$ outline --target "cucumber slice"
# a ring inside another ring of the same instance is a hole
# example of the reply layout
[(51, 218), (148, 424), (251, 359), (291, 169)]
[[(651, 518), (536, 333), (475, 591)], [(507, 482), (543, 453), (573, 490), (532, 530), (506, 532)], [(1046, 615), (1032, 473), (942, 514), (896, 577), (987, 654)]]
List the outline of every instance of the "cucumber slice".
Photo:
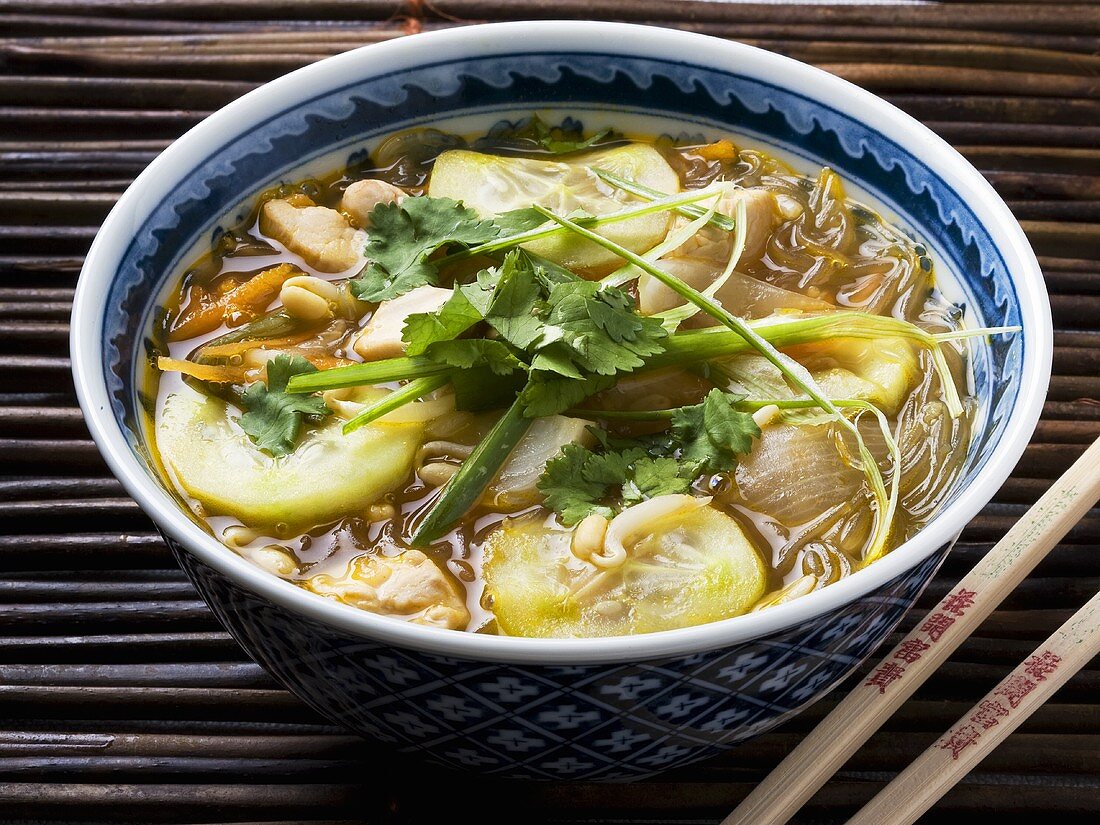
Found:
[(306, 433), (295, 452), (276, 459), (257, 449), (230, 418), (224, 401), (186, 390), (168, 396), (157, 423), (157, 445), (165, 465), (170, 469), (181, 488), (212, 514), (232, 516), (251, 526), (284, 524), (307, 529), (359, 511), (397, 487), (407, 476), (422, 438), (423, 424), (367, 425), (346, 436), (341, 431), (343, 421), (334, 416)]
[(484, 571), (487, 595), (501, 631), (510, 635), (533, 637), (590, 637), (637, 634), (696, 625), (746, 613), (764, 593), (766, 576), (762, 560), (735, 520), (709, 505), (661, 525), (662, 529), (629, 548), (629, 558), (621, 567), (607, 572), (575, 557), (570, 550), (571, 532), (548, 527), (542, 519), (522, 519), (497, 529), (486, 541)]
[[(643, 202), (601, 181), (589, 168), (601, 168), (648, 187), (671, 194), (681, 191), (679, 177), (654, 147), (640, 143), (573, 156), (567, 161), (505, 157), (455, 149), (440, 154), (434, 164), (428, 191), (431, 197), (448, 197), (461, 201), (484, 217), (538, 204), (562, 216), (580, 210), (596, 216), (619, 211), (629, 204)], [(606, 274), (623, 263), (615, 255), (592, 242), (564, 233), (524, 245), (531, 251), (583, 275), (595, 277)], [(598, 233), (639, 254), (662, 242), (670, 226), (671, 212), (644, 216), (599, 228)]]
[[(862, 399), (873, 403), (888, 415), (895, 415), (922, 374), (916, 348), (912, 342), (901, 338), (860, 339), (856, 338), (837, 338), (792, 348), (790, 354), (807, 367), (828, 398), (836, 399)], [(776, 368), (758, 354), (743, 354), (725, 362), (738, 385), (749, 397), (792, 398), (796, 396)]]

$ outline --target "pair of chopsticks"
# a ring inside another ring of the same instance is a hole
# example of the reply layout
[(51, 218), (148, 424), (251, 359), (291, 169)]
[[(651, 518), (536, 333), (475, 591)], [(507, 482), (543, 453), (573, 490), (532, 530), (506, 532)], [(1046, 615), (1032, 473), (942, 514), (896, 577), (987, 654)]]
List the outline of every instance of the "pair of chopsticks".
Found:
[[(723, 820), (722, 825), (780, 825), (785, 824), (1000, 604), (1100, 498), (1100, 442), (1099, 438), (948, 594), (810, 734)], [(909, 825), (915, 821), (1100, 651), (1100, 596), (1099, 592), (850, 820), (848, 825)]]

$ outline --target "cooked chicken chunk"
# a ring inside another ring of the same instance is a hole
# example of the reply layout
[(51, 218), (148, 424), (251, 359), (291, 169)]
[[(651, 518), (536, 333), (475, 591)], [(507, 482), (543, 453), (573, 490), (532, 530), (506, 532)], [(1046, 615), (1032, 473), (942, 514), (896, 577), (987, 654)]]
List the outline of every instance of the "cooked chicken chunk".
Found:
[(362, 227), (367, 227), (370, 223), (370, 214), (377, 205), (384, 203), (399, 203), (406, 197), (406, 193), (398, 187), (380, 180), (368, 179), (354, 182), (347, 187), (341, 199), (340, 209), (354, 220)]
[(452, 296), (452, 290), (426, 285), (415, 289), (395, 299), (381, 303), (369, 320), (355, 338), (352, 347), (365, 360), (377, 360), (400, 356), (405, 352), (405, 345), (402, 339), (402, 331), (409, 314), (435, 312)]
[(735, 213), (737, 204), (741, 201), (745, 202), (747, 224), (745, 245), (740, 259), (741, 265), (758, 262), (762, 258), (769, 240), (781, 221), (781, 217), (775, 194), (765, 189), (738, 189), (723, 198), (718, 207), (719, 211), (732, 217)]
[(317, 206), (297, 206), (286, 200), (266, 201), (261, 211), (259, 228), (265, 235), (277, 241), (302, 258), (312, 267), (323, 272), (342, 272), (360, 263), (366, 239), (363, 231), (354, 229), (340, 213), (330, 208)]
[(374, 613), (401, 617), (411, 622), (455, 629), (465, 629), (470, 617), (460, 587), (443, 572), (435, 563), (419, 550), (409, 549), (396, 556), (365, 554), (358, 556), (339, 574), (318, 573), (305, 581), (304, 586), (313, 592)]

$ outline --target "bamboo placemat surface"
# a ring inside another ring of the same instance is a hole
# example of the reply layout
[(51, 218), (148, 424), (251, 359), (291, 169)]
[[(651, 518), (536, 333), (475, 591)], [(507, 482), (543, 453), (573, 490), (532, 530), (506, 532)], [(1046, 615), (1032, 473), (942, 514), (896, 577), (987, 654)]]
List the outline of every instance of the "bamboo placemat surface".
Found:
[[(545, 784), (490, 781), (433, 770), (382, 751), (325, 723), (247, 660), (198, 599), (147, 520), (108, 472), (84, 428), (71, 383), (67, 350), (68, 314), (82, 255), (118, 194), (157, 153), (206, 114), (268, 79), (338, 51), (426, 30), (488, 20), (559, 17), (632, 20), (731, 37), (811, 62), (883, 95), (956, 144), (1006, 198), (1042, 258), (1057, 322), (1055, 373), (1042, 421), (1016, 473), (967, 531), (920, 605), (926, 609), (1100, 433), (1100, 12), (1092, 3), (931, 3), (892, 5), (555, 0), (551, 2), (321, 0), (0, 0), (0, 530), (0, 822), (440, 822), (472, 816), (528, 822), (716, 822), (835, 702), (827, 698), (789, 724), (712, 761), (635, 785)], [(1100, 513), (1095, 511), (812, 802), (801, 823), (838, 823), (871, 796), (1100, 586)], [(937, 823), (997, 815), (997, 822), (1095, 822), (1100, 810), (1100, 669), (1093, 662), (922, 820)]]

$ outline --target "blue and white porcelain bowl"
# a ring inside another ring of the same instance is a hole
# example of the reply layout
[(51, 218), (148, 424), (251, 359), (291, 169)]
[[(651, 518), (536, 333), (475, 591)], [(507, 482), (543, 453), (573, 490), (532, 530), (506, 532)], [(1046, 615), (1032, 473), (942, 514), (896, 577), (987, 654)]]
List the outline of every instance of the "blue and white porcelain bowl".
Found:
[[(373, 45), (319, 62), (247, 94), (192, 129), (154, 161), (121, 198), (92, 245), (76, 292), (71, 345), (76, 385), (89, 428), (113, 471), (158, 526), (207, 603), (248, 653), (321, 714), (379, 742), (453, 766), (506, 776), (600, 779), (638, 777), (704, 758), (781, 723), (829, 691), (883, 641), (931, 578), (965, 524), (987, 503), (1023, 452), (1041, 408), (1050, 373), (1052, 335), (1048, 300), (1036, 258), (1009, 210), (975, 169), (929, 130), (880, 99), (820, 70), (756, 48), (693, 34), (631, 25), (585, 22), (543, 22), (472, 26)], [(964, 474), (939, 514), (918, 536), (865, 570), (791, 603), (717, 623), (635, 637), (572, 640), (528, 639), (459, 633), (384, 618), (318, 597), (270, 575), (231, 552), (186, 516), (150, 465), (140, 422), (141, 390), (136, 381), (155, 307), (185, 265), (264, 188), (314, 172), (333, 170), (392, 131), (428, 124), (468, 133), (535, 109), (550, 117), (571, 114), (595, 128), (743, 136), (746, 143), (769, 146), (807, 171), (827, 164), (839, 171), (857, 195), (878, 205), (932, 249), (948, 296), (965, 304), (970, 324), (1022, 326), (1022, 332), (975, 346), (973, 383), (983, 411)]]

